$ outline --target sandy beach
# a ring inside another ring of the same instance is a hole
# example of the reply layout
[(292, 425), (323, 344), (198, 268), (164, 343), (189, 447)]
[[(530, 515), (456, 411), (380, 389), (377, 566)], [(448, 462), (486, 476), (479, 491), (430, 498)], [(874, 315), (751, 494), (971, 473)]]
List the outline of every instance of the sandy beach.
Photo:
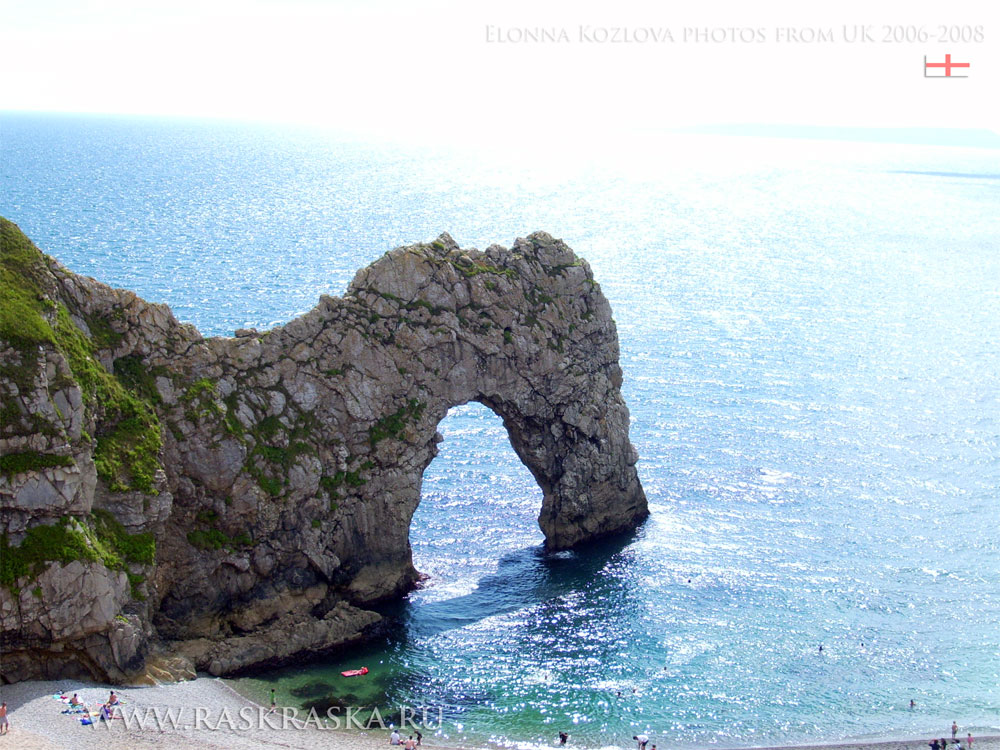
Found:
[[(35, 750), (133, 750), (137, 748), (162, 748), (166, 750), (246, 750), (261, 748), (289, 750), (344, 750), (386, 747), (390, 731), (378, 729), (368, 731), (322, 728), (312, 722), (305, 726), (301, 720), (284, 720), (280, 713), (273, 713), (237, 693), (223, 680), (203, 677), (192, 681), (149, 687), (131, 687), (116, 689), (128, 717), (84, 727), (76, 715), (61, 713), (69, 706), (53, 697), (57, 693), (68, 695), (76, 694), (92, 711), (107, 698), (112, 687), (70, 680), (58, 682), (33, 681), (1, 686), (2, 700), (8, 704), (11, 731), (0, 738), (0, 749)], [(927, 750), (929, 737), (882, 741), (854, 741), (797, 746), (798, 750)], [(1000, 736), (975, 737), (973, 750), (1000, 750)], [(426, 736), (423, 744), (441, 750), (463, 750), (469, 746), (440, 744), (436, 737)], [(617, 747), (630, 749), (635, 745), (625, 737)], [(588, 747), (587, 743), (570, 741), (570, 746)], [(155, 723), (153, 711), (157, 711), (164, 720)], [(788, 750), (789, 746), (756, 750)]]

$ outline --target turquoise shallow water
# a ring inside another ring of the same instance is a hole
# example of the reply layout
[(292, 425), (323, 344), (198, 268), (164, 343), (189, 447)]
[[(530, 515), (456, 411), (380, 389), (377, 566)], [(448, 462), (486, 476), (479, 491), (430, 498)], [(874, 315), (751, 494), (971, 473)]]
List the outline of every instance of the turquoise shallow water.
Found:
[[(579, 552), (545, 556), (537, 526), (540, 492), (507, 443), (499, 418), (477, 404), (457, 408), (442, 424), (442, 452), (425, 473), (423, 497), (411, 530), (416, 566), (429, 575), (428, 585), (390, 613), (401, 621), (394, 638), (333, 660), (242, 680), (241, 688), (259, 696), (275, 685), (282, 702), (301, 707), (332, 694), (348, 702), (441, 706), (445, 712), (444, 736), (533, 746), (569, 730), (577, 744), (606, 747), (644, 729), (667, 745), (741, 745), (942, 733), (954, 718), (977, 734), (1000, 728), (1000, 505), (1000, 353), (1000, 155), (996, 151), (729, 138), (651, 137), (623, 144), (488, 156), (456, 148), (412, 148), (350, 143), (311, 131), (213, 123), (0, 115), (0, 210), (69, 267), (166, 303), (210, 335), (281, 322), (311, 307), (320, 293), (341, 293), (356, 269), (391, 247), (450, 231), (461, 244), (483, 247), (541, 228), (563, 238), (590, 261), (618, 319), (627, 402), (652, 517), (633, 537)], [(338, 671), (366, 664), (368, 677), (346, 681)]]

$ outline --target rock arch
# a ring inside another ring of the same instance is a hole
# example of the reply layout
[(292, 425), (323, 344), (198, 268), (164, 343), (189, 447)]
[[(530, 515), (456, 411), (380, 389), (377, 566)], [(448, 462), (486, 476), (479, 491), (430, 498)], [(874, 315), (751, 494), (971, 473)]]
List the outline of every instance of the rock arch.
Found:
[[(129, 561), (129, 574), (96, 558), (84, 561), (88, 573), (113, 581), (104, 595), (66, 584), (64, 560), (28, 570), (0, 593), (2, 636), (9, 646), (5, 680), (48, 674), (73, 660), (93, 677), (117, 679), (142, 663), (148, 637), (193, 642), (187, 652), (198, 667), (219, 674), (351, 641), (378, 617), (356, 606), (398, 595), (416, 581), (409, 544), (409, 525), (419, 500), (423, 472), (437, 453), (437, 425), (451, 407), (477, 400), (501, 416), (515, 451), (543, 489), (539, 524), (550, 549), (564, 549), (635, 527), (648, 513), (629, 436), (629, 414), (621, 394), (618, 339), (610, 308), (587, 264), (561, 242), (540, 231), (505, 248), (463, 250), (449, 237), (391, 251), (356, 275), (343, 298), (323, 297), (312, 311), (270, 332), (238, 331), (234, 338), (203, 338), (192, 326), (179, 323), (168, 309), (70, 272), (38, 251), (6, 220), (7, 245), (18, 249), (16, 273), (36, 337), (0, 342), (6, 357), (0, 385), (5, 416), (2, 449), (18, 456), (25, 470), (0, 476), (0, 524), (13, 551), (33, 526), (71, 522), (61, 534), (142, 534), (155, 537), (155, 555)], [(117, 532), (100, 519), (109, 514), (122, 525)], [(45, 661), (38, 654), (59, 652), (59, 661)]]
[(370, 574), (389, 582), (392, 568), (405, 573), (396, 586), (405, 587), (416, 577), (410, 561), (409, 522), (419, 501), (422, 473), (437, 453), (437, 425), (450, 408), (476, 400), (500, 415), (514, 450), (539, 484), (544, 496), (538, 521), (549, 549), (563, 549), (633, 528), (649, 511), (635, 468), (637, 454), (629, 440), (629, 413), (620, 392), (622, 379), (616, 330), (608, 304), (585, 261), (545, 233), (536, 233), (507, 249), (495, 245), (484, 252), (462, 250), (445, 234), (433, 243), (395, 250), (357, 274), (345, 299), (356, 300), (390, 322), (391, 337), (379, 349), (357, 352), (381, 362), (359, 365), (382, 383), (392, 381), (395, 391), (388, 404), (402, 403), (414, 419), (390, 441), (372, 446), (378, 466), (398, 466), (386, 491), (399, 507), (399, 522), (384, 525), (384, 546), (373, 571), (361, 572), (354, 589), (367, 599)]

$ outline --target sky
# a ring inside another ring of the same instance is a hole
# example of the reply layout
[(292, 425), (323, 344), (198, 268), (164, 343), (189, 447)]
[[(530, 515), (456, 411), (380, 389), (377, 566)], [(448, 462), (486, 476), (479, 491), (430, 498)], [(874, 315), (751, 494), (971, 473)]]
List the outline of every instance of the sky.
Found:
[[(768, 123), (835, 126), (984, 128), (1000, 132), (1000, 4), (977, 1), (790, 3), (705, 0), (689, 4), (623, 0), (592, 2), (401, 0), (340, 1), (312, 0), (0, 0), (1, 109), (170, 115), (305, 122), (361, 132), (485, 133), (515, 130), (586, 133), (730, 123)], [(941, 62), (968, 62), (967, 78), (925, 78), (924, 61)]]

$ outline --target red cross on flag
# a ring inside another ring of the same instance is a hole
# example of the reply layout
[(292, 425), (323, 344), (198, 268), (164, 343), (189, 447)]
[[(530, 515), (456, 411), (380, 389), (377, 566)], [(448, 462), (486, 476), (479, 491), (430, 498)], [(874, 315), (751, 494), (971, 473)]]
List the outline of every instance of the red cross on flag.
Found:
[(951, 54), (946, 54), (944, 62), (928, 62), (926, 54), (924, 57), (924, 77), (941, 78), (965, 78), (969, 77), (966, 73), (970, 67), (970, 63), (965, 63), (953, 62), (951, 58)]

